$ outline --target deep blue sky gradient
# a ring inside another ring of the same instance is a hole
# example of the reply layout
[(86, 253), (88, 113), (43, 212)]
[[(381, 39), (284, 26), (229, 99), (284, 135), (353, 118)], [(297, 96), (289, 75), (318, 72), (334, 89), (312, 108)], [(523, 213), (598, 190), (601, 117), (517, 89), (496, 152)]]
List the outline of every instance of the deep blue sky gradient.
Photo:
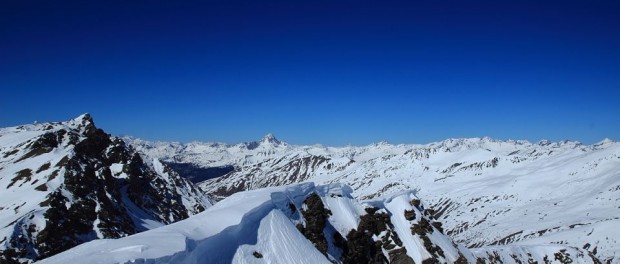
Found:
[(48, 1), (8, 0), (0, 2), (0, 127), (40, 121), (62, 121), (90, 111), (98, 125), (114, 135), (131, 135), (151, 140), (218, 141), (233, 143), (257, 139), (269, 132), (293, 144), (361, 145), (383, 140), (393, 143), (424, 143), (452, 137), (491, 137), (500, 139), (557, 140), (569, 139), (591, 144), (606, 137), (618, 140), (620, 129), (620, 1), (334, 1), (260, 1), (256, 0), (178, 1)]

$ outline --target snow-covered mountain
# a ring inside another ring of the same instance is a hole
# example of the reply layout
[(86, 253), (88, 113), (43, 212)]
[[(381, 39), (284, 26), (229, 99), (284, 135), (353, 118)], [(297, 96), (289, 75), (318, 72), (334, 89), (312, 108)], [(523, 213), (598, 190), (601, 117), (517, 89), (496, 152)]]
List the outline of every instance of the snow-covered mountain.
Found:
[(130, 138), (124, 139), (146, 155), (159, 158), (166, 162), (190, 164), (201, 167), (234, 166), (235, 170), (223, 176), (200, 183), (201, 188), (207, 193), (220, 199), (240, 191), (311, 181), (321, 184), (342, 183), (352, 186), (352, 196), (364, 200), (416, 189), (417, 195), (436, 211), (436, 217), (441, 220), (448, 235), (470, 248), (481, 248), (510, 246), (565, 245), (581, 248), (610, 263), (620, 260), (620, 190), (620, 143), (606, 140), (591, 146), (572, 141), (531, 143), (527, 141), (501, 141), (488, 138), (454, 139), (423, 145), (392, 145), (384, 142), (360, 147), (293, 146), (280, 141), (270, 135), (259, 141), (234, 145), (196, 142), (186, 143), (149, 142)]
[(283, 187), (276, 187), (237, 193), (223, 200), (199, 214), (179, 222), (124, 238), (97, 240), (82, 245), (39, 262), (43, 264), (68, 263), (78, 260), (85, 263), (313, 263), (503, 263), (596, 263), (596, 259), (582, 250), (561, 245), (527, 246), (500, 246), (472, 251), (453, 242), (448, 236), (444, 235), (441, 223), (434, 220), (431, 213), (412, 191), (398, 193), (385, 198), (360, 203), (352, 197), (350, 187), (339, 184), (316, 186), (312, 182)]
[(211, 205), (208, 199), (190, 182), (180, 177), (156, 159), (141, 156), (119, 138), (112, 137), (96, 127), (90, 115), (86, 114), (68, 122), (40, 123), (0, 129), (0, 263), (28, 262), (45, 258), (85, 242), (100, 238), (119, 238), (184, 219), (202, 211)]

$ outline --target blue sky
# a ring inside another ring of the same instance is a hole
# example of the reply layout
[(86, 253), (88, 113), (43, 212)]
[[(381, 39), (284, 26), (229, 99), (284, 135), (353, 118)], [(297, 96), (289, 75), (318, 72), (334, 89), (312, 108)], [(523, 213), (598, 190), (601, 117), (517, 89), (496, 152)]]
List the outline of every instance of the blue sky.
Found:
[(257, 139), (269, 132), (293, 144), (362, 145), (383, 140), (393, 143), (424, 143), (452, 137), (491, 137), (499, 139), (556, 140), (569, 139), (591, 144), (606, 137), (619, 140), (620, 126), (620, 2), (616, 1), (305, 1), (236, 1), (9, 1), (0, 2), (0, 126), (4, 127), (39, 121), (62, 121), (90, 111), (98, 126), (115, 135), (130, 135), (152, 140), (241, 142)]

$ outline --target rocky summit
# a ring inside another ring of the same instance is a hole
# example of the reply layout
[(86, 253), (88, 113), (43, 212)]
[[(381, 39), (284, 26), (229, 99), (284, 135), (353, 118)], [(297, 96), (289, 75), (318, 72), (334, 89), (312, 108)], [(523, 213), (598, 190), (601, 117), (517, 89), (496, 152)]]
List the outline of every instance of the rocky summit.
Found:
[(178, 221), (200, 212), (211, 205), (210, 201), (194, 186), (157, 160), (142, 156), (120, 139), (109, 135), (97, 128), (89, 113), (67, 122), (40, 123), (0, 129), (0, 263), (24, 263), (39, 260), (92, 240), (104, 238), (119, 238)]

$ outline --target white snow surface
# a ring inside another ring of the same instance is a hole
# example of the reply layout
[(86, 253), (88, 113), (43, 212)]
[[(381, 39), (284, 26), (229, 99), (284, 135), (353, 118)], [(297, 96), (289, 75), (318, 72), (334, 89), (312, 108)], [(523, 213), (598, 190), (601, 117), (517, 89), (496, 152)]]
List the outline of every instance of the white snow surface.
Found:
[(408, 190), (415, 190), (417, 195), (437, 212), (448, 234), (458, 242), (471, 248), (509, 244), (534, 246), (544, 244), (561, 244), (579, 248), (586, 248), (604, 261), (620, 261), (620, 245), (618, 228), (612, 228), (620, 219), (620, 143), (607, 139), (592, 145), (585, 145), (575, 141), (542, 141), (535, 143), (522, 140), (496, 140), (489, 138), (450, 139), (424, 145), (394, 145), (384, 142), (364, 146), (330, 147), (318, 145), (297, 146), (278, 141), (274, 144), (264, 140), (258, 142), (233, 145), (197, 142), (186, 143), (150, 142), (126, 137), (125, 140), (147, 155), (171, 162), (191, 163), (202, 167), (235, 166), (235, 171), (221, 177), (203, 182), (199, 185), (208, 194), (222, 198), (233, 192), (310, 181), (320, 184), (343, 183), (352, 187), (352, 196), (362, 199), (373, 199)]

